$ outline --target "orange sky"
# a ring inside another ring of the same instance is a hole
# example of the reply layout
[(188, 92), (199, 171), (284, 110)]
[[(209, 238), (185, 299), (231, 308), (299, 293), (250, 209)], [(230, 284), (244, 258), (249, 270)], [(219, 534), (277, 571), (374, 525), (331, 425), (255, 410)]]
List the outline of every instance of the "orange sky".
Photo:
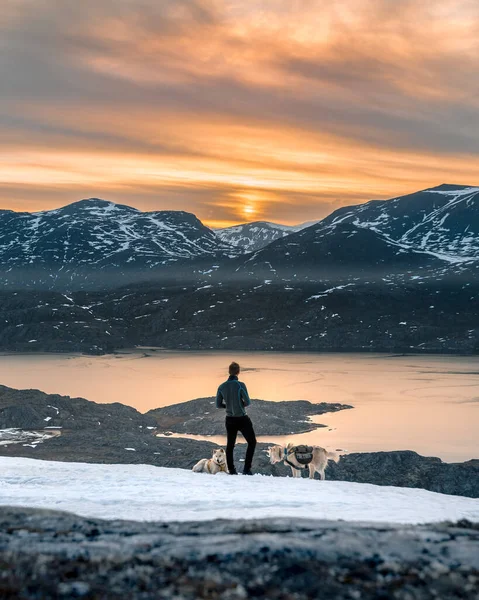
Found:
[(211, 226), (260, 219), (294, 223), (320, 218), (340, 206), (403, 194), (442, 183), (479, 184), (479, 5), (476, 0), (334, 0), (100, 0), (10, 0), (0, 15), (0, 208), (38, 210), (57, 207), (84, 197), (96, 196), (149, 210), (172, 209), (192, 211)]

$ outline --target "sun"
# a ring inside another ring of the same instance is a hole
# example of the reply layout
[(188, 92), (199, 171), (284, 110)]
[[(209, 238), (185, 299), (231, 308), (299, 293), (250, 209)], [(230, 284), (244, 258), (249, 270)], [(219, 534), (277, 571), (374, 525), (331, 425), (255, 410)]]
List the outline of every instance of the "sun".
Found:
[(243, 208), (243, 213), (247, 216), (252, 216), (256, 211), (255, 207), (251, 205), (245, 205)]

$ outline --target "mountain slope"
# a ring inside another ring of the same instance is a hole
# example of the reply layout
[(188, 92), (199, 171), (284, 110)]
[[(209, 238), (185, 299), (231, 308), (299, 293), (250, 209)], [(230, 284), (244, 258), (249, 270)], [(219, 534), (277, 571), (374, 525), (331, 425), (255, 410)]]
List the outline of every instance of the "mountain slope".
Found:
[(479, 187), (444, 184), (436, 187), (386, 201), (372, 201), (365, 204), (339, 209), (323, 220), (323, 224), (351, 224), (383, 233), (396, 242), (421, 250), (426, 250), (457, 261), (479, 258)]
[(192, 214), (178, 211), (141, 212), (137, 209), (97, 199), (81, 200), (59, 209), (35, 213), (16, 213), (12, 211), (0, 211), (0, 261), (4, 283), (19, 284), (31, 282), (32, 286), (73, 288), (81, 286), (81, 282), (106, 284), (108, 280), (117, 285), (131, 277), (144, 278), (153, 270), (183, 261), (205, 257), (214, 261), (215, 257), (230, 253), (235, 250), (220, 240)]
[(444, 262), (434, 256), (411, 249), (404, 245), (394, 242), (378, 232), (347, 223), (324, 224), (321, 222), (272, 243), (244, 259), (238, 259), (237, 274), (252, 277), (268, 277), (274, 279), (315, 280), (327, 278), (338, 279), (357, 276), (366, 277), (381, 275), (403, 274), (445, 266)]

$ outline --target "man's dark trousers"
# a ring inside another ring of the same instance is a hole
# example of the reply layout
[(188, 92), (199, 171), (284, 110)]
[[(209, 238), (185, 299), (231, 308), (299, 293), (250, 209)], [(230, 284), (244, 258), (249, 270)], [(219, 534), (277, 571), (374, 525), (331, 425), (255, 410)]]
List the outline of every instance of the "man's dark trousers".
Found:
[(251, 468), (253, 457), (256, 445), (256, 439), (251, 419), (247, 416), (233, 417), (227, 416), (225, 421), (227, 433), (227, 439), (226, 456), (228, 469), (230, 473), (235, 472), (233, 453), (238, 432), (241, 432), (245, 439), (248, 445), (244, 465), (244, 471), (249, 471)]

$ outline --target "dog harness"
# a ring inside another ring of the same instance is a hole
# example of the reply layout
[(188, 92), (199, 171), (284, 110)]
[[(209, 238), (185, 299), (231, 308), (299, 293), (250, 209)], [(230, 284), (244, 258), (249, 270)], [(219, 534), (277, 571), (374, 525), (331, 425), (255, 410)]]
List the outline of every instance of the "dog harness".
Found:
[[(284, 450), (284, 454), (283, 461), (296, 470), (301, 470), (307, 468), (311, 462), (313, 458), (313, 446), (299, 445), (297, 446), (293, 446), (288, 450), (285, 446)], [(294, 454), (296, 461), (302, 466), (297, 466), (290, 461), (288, 457)]]
[(220, 469), (221, 471), (226, 472), (226, 464), (221, 464), (223, 463), (218, 462), (213, 458), (212, 457), (212, 462), (217, 465)]

